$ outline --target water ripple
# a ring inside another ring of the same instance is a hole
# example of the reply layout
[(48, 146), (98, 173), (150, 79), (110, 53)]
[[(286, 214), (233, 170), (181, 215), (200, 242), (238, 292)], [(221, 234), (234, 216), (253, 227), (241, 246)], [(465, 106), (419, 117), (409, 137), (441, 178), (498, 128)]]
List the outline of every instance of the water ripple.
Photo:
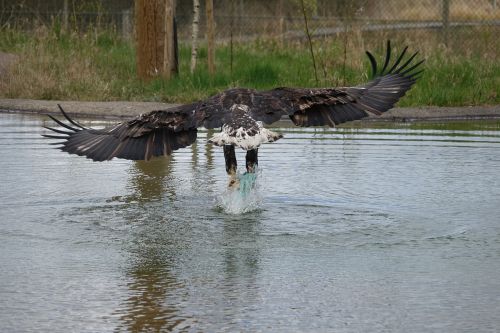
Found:
[[(0, 114), (0, 267), (0, 331), (50, 332), (87, 331), (105, 332), (180, 331), (283, 331), (324, 331), (347, 332), (372, 331), (494, 331), (498, 323), (500, 256), (500, 181), (497, 174), (500, 157), (499, 123), (388, 125), (384, 128), (348, 128), (326, 129), (281, 128), (286, 138), (259, 149), (260, 174), (247, 202), (235, 200), (226, 190), (228, 180), (221, 149), (205, 143), (212, 133), (201, 129), (197, 143), (171, 156), (146, 163), (120, 160), (98, 163), (50, 149), (41, 135), (44, 119), (34, 116)], [(238, 151), (237, 158), (243, 166), (244, 152)], [(103, 121), (89, 123), (106, 125)]]

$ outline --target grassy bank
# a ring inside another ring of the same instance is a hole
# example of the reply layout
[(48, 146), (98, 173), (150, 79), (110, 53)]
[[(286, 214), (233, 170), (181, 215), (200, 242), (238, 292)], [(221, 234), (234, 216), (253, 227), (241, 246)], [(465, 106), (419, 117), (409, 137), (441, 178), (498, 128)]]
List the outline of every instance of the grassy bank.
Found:
[(369, 66), (363, 49), (370, 49), (380, 56), (383, 52), (383, 41), (388, 38), (394, 39), (398, 46), (409, 44), (412, 50), (418, 49), (427, 60), (425, 73), (417, 85), (399, 105), (404, 106), (418, 106), (429, 105), (446, 106), (498, 104), (500, 97), (500, 64), (493, 43), (498, 43), (494, 31), (482, 30), (478, 33), (469, 29), (449, 43), (466, 43), (463, 37), (467, 35), (470, 46), (462, 45), (461, 52), (457, 54), (439, 44), (434, 33), (406, 33), (402, 36), (382, 34), (352, 34), (345, 46), (343, 37), (315, 41), (315, 49), (318, 65), (319, 83), (316, 83), (306, 42), (288, 42), (282, 45), (276, 40), (257, 41), (243, 44), (235, 44), (233, 48), (233, 62), (231, 71), (231, 54), (229, 45), (219, 45), (216, 55), (217, 74), (213, 77), (208, 74), (206, 67), (206, 49), (202, 46), (200, 52), (199, 67), (192, 76), (189, 72), (190, 51), (188, 45), (180, 45), (180, 76), (168, 82), (159, 78), (146, 83), (139, 81), (135, 75), (135, 53), (133, 43), (121, 39), (111, 31), (65, 34), (55, 29), (41, 27), (32, 34), (6, 29), (0, 30), (0, 51), (17, 54), (19, 59), (5, 76), (0, 77), (0, 98), (21, 98), (75, 100), (129, 100), (179, 102), (187, 102), (203, 98), (229, 87), (240, 86), (262, 89), (268, 89), (278, 86), (291, 86), (304, 87), (354, 85), (367, 81)]

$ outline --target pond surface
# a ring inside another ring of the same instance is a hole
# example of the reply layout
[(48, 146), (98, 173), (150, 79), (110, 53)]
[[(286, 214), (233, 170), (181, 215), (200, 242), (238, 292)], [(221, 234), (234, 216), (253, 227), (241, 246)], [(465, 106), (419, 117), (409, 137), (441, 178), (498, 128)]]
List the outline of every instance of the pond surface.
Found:
[[(0, 332), (131, 332), (148, 331), (229, 332), (368, 332), (389, 331), (412, 332), (495, 332), (500, 325), (500, 123), (397, 125), (374, 128), (305, 129), (281, 128), (286, 138), (260, 148), (259, 209), (235, 216), (216, 206), (227, 184), (222, 149), (205, 145), (208, 132), (202, 132), (196, 145), (177, 152), (174, 156), (147, 163), (120, 160), (98, 163), (53, 149), (41, 135), (44, 117), (0, 113)], [(244, 165), (244, 154), (239, 154), (240, 165)], [(98, 126), (104, 123), (95, 121), (86, 125)]]

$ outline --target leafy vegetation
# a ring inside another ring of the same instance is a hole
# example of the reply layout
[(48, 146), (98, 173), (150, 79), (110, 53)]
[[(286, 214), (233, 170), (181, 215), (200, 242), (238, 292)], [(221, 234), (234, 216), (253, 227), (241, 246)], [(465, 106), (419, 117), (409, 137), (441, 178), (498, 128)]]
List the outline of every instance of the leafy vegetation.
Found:
[[(417, 106), (430, 105), (445, 106), (499, 104), (500, 91), (500, 65), (495, 51), (491, 51), (491, 42), (498, 43), (494, 32), (486, 30), (473, 32), (469, 29), (452, 40), (450, 48), (443, 47), (431, 33), (406, 33), (399, 35), (376, 34), (353, 32), (349, 39), (341, 37), (313, 40), (317, 57), (319, 83), (316, 83), (308, 46), (304, 41), (259, 40), (234, 45), (231, 64), (231, 49), (229, 45), (218, 45), (216, 56), (217, 74), (209, 76), (206, 65), (206, 48), (202, 45), (199, 52), (198, 69), (191, 75), (189, 69), (190, 51), (188, 43), (180, 45), (180, 75), (168, 82), (160, 77), (148, 82), (142, 82), (136, 78), (134, 43), (122, 39), (113, 31), (100, 31), (90, 30), (85, 33), (66, 33), (56, 27), (48, 28), (42, 26), (32, 34), (11, 29), (0, 29), (0, 51), (18, 54), (18, 60), (0, 80), (0, 97), (66, 100), (133, 100), (181, 103), (197, 100), (216, 93), (227, 88), (239, 86), (260, 89), (269, 89), (278, 86), (306, 87), (354, 85), (367, 81), (369, 75), (369, 65), (363, 50), (368, 48), (381, 57), (386, 39), (390, 37), (399, 48), (408, 44), (412, 50), (419, 49), (426, 60), (426, 70), (419, 82), (401, 102), (399, 106)], [(459, 54), (452, 53), (453, 43), (465, 45)]]

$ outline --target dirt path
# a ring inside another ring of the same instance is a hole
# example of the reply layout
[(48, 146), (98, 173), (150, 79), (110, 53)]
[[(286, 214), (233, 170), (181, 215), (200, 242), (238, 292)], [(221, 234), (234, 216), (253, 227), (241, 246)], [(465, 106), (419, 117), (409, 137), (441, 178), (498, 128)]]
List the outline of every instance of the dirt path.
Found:
[[(54, 114), (59, 113), (57, 106), (58, 102), (70, 114), (81, 117), (104, 118), (118, 119), (123, 118), (130, 118), (153, 110), (166, 109), (176, 105), (156, 102), (87, 102), (65, 101), (54, 101), (11, 99), (0, 99), (0, 112), (38, 113), (43, 114), (51, 113)], [(449, 120), (500, 119), (500, 105), (494, 106), (456, 107), (436, 107), (414, 108), (395, 108), (379, 117), (369, 117), (365, 121), (381, 120), (386, 121), (406, 121), (435, 120), (444, 121)]]
[(114, 102), (92, 102), (70, 101), (56, 101), (13, 99), (0, 99), (0, 112), (17, 112), (24, 113), (55, 114), (60, 113), (57, 104), (60, 104), (68, 114), (76, 115), (81, 117), (104, 118), (118, 119), (119, 118), (131, 118), (143, 113), (155, 110), (163, 109), (167, 109), (177, 104), (171, 104), (155, 102), (122, 102), (118, 101)]

